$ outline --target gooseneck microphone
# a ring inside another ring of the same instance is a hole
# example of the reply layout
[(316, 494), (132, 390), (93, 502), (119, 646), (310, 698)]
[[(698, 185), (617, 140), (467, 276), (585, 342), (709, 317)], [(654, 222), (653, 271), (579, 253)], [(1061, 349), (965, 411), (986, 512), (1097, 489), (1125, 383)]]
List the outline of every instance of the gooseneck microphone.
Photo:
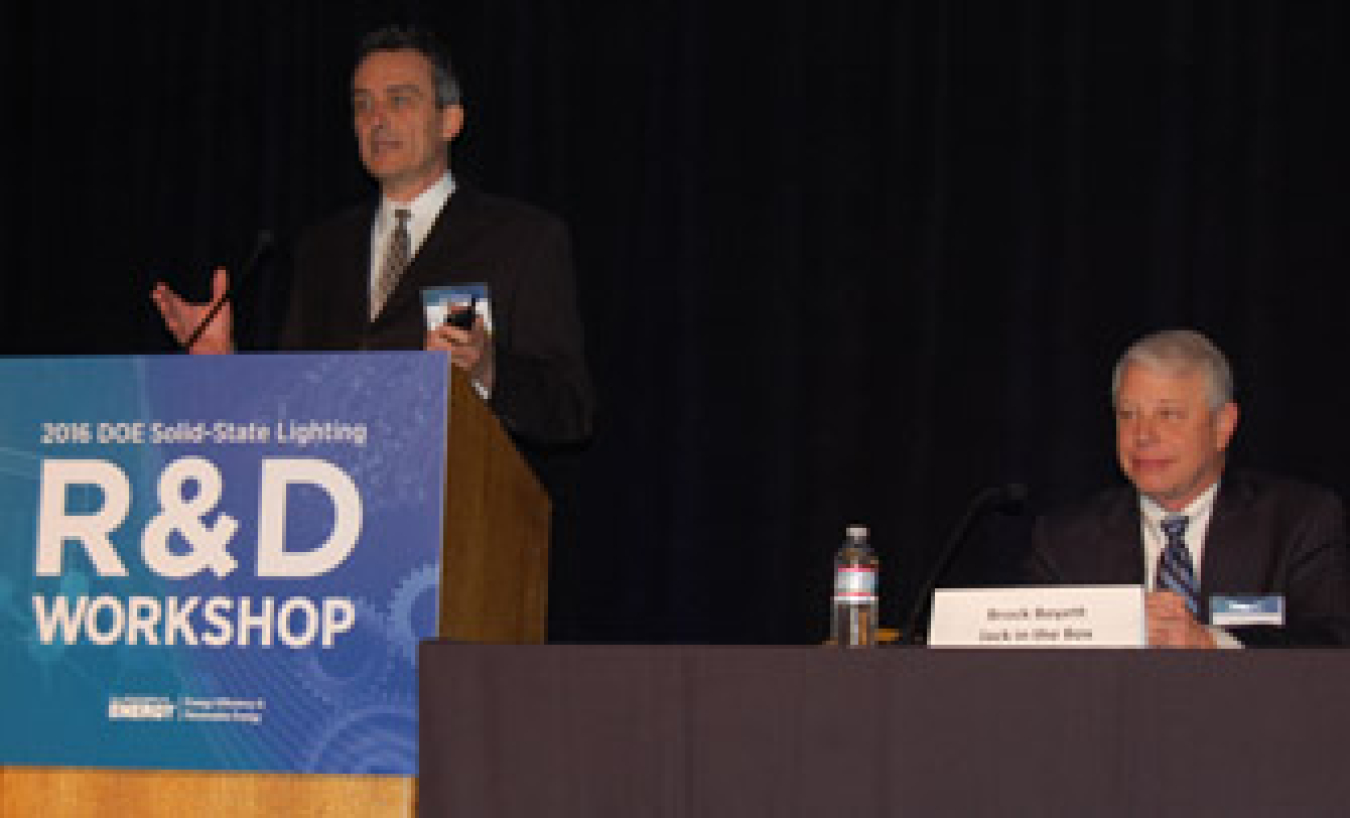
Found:
[(252, 276), (262, 258), (266, 256), (273, 244), (273, 234), (265, 229), (258, 232), (252, 252), (238, 276), (233, 279), (222, 296), (211, 308), (182, 345), (183, 349), (189, 351), (217, 315), (221, 309)]
[(973, 523), (987, 511), (1000, 510), (1011, 513), (1018, 511), (1026, 501), (1028, 494), (1027, 487), (1020, 483), (1011, 483), (987, 488), (977, 494), (970, 502), (943, 548), (935, 565), (919, 594), (905, 621), (900, 637), (906, 644), (920, 644), (920, 639), (916, 630), (923, 615), (931, 604), (931, 596), (965, 541)]

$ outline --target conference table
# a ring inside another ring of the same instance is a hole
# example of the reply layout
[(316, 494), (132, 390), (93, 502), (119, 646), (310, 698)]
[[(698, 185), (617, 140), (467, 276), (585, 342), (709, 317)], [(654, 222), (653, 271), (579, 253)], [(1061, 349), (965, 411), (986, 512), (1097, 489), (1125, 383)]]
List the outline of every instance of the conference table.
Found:
[(565, 645), (477, 645), (439, 641), (423, 643), (420, 660), (420, 808), (422, 815), (569, 818), (723, 816), (1047, 816), (1348, 815), (1350, 805), (1350, 650), (1222, 651), (882, 648)]

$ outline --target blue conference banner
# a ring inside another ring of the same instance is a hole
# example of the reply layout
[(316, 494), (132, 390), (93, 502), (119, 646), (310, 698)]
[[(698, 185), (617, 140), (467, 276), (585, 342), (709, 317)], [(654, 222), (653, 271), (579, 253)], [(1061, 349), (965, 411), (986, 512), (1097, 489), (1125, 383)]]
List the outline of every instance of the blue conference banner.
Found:
[(444, 357), (422, 353), (0, 359), (0, 764), (162, 769), (412, 775), (417, 771), (415, 647), (435, 632), (442, 523), (448, 375)]

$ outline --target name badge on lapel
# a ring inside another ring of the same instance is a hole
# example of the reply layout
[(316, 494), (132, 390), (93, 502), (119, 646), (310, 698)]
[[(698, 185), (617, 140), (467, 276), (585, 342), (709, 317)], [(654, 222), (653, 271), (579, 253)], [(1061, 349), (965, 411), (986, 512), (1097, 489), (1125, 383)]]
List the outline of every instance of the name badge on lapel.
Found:
[(1283, 595), (1211, 595), (1210, 600), (1210, 624), (1217, 627), (1230, 627), (1260, 625), (1284, 626), (1285, 620), (1285, 610)]

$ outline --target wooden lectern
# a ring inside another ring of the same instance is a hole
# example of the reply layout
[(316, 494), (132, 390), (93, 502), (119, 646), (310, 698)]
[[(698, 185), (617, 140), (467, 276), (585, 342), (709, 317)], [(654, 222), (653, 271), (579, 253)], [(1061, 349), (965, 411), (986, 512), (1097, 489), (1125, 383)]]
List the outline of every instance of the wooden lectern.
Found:
[[(465, 641), (513, 643), (542, 643), (546, 630), (548, 545), (550, 508), (547, 496), (499, 423), (458, 370), (453, 370), (450, 389), (447, 464), (443, 534), (440, 636)], [(60, 818), (72, 816), (136, 816), (140, 818), (195, 816), (367, 816), (407, 818), (416, 812), (416, 781), (407, 777), (0, 767), (0, 816)]]

